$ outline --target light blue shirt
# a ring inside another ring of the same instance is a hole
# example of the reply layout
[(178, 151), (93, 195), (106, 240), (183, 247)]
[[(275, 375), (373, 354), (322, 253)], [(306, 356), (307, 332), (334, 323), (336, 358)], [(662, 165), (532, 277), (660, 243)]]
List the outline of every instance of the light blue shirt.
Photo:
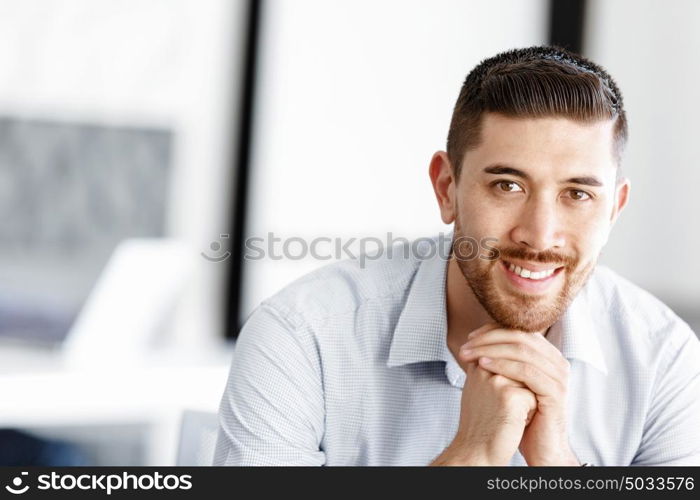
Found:
[[(400, 253), (365, 263), (363, 269), (357, 259), (335, 262), (302, 277), (262, 303), (248, 319), (238, 338), (227, 386), (220, 405), (220, 425), (214, 465), (427, 465), (451, 443), (457, 429), (465, 375), (446, 345), (446, 259), (438, 254), (428, 259), (416, 254), (405, 259)], [(598, 266), (586, 285), (546, 336), (571, 363), (568, 397), (568, 433), (571, 447), (580, 461), (603, 465), (700, 465), (700, 343), (689, 326), (653, 296), (603, 266)], [(510, 465), (527, 465), (516, 450)]]

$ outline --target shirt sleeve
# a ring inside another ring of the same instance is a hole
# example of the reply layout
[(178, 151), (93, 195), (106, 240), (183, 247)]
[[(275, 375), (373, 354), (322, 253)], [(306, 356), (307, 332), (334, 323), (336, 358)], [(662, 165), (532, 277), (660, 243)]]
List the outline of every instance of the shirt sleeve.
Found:
[(294, 325), (277, 310), (265, 302), (252, 314), (242, 329), (237, 339), (227, 385), (219, 408), (219, 428), (214, 456), (214, 465), (250, 466), (255, 465), (291, 465), (318, 466), (325, 464), (325, 454), (319, 447), (323, 436), (325, 415), (319, 356), (310, 332)]
[(680, 341), (670, 342), (666, 346), (664, 360), (660, 365), (650, 407), (645, 425), (642, 442), (631, 465), (650, 466), (683, 465), (696, 466), (700, 465), (700, 342), (692, 330), (682, 322)]

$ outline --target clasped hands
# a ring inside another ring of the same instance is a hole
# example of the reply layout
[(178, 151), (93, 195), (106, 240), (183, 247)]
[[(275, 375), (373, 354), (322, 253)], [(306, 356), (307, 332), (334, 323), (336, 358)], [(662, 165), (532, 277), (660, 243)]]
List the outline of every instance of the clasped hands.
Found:
[(487, 323), (470, 334), (466, 343), (461, 346), (457, 360), (468, 375), (463, 391), (459, 430), (453, 442), (444, 454), (454, 463), (481, 465), (506, 465), (518, 448), (529, 465), (580, 465), (569, 445), (566, 427), (566, 404), (570, 365), (564, 356), (540, 333), (531, 333), (505, 329), (494, 323)]

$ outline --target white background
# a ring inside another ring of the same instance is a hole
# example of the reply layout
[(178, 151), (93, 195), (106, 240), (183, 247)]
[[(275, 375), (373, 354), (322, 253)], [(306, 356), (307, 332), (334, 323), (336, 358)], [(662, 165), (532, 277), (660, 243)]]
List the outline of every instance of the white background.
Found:
[[(327, 236), (333, 238), (378, 237), (385, 242), (387, 232), (410, 239), (450, 230), (441, 221), (427, 172), (432, 153), (445, 147), (452, 109), (467, 72), (482, 59), (509, 48), (541, 44), (546, 40), (548, 1), (538, 0), (460, 1), (340, 0), (273, 0), (266, 3), (261, 51), (262, 65), (259, 80), (248, 229), (249, 236), (266, 237), (270, 231), (283, 238)], [(328, 262), (310, 259), (246, 261), (243, 314), (244, 318), (261, 300), (312, 268)]]

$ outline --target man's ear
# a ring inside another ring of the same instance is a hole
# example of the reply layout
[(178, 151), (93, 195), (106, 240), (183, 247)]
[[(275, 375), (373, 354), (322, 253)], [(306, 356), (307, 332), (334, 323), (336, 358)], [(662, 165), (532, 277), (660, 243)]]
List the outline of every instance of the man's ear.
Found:
[(442, 220), (446, 224), (451, 224), (455, 219), (455, 210), (456, 204), (455, 195), (456, 181), (454, 177), (454, 172), (446, 152), (442, 151), (437, 151), (432, 157), (429, 168), (429, 174), (438, 203)]
[(627, 204), (629, 200), (631, 185), (631, 181), (627, 178), (623, 178), (617, 181), (616, 186), (615, 201), (611, 215), (611, 227), (614, 225), (618, 217)]

